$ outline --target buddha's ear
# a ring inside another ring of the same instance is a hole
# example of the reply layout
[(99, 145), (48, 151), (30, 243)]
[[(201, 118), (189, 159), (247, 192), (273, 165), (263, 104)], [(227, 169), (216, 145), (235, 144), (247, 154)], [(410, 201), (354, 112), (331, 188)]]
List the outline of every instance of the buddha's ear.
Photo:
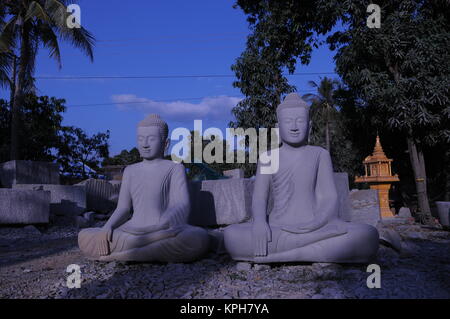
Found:
[(170, 138), (166, 138), (166, 140), (164, 142), (164, 154), (166, 154), (169, 149), (170, 143)]
[(164, 155), (167, 153), (170, 145), (170, 138), (168, 138), (165, 140), (164, 147)]

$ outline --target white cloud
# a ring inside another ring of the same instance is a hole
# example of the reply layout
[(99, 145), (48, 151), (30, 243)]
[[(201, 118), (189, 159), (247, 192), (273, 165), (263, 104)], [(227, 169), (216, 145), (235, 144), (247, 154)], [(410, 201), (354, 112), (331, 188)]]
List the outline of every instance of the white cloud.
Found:
[(242, 99), (237, 97), (224, 96), (210, 97), (205, 97), (198, 103), (193, 103), (182, 101), (164, 102), (156, 101), (131, 94), (121, 94), (119, 95), (113, 95), (112, 100), (117, 104), (117, 108), (124, 111), (129, 110), (136, 110), (148, 113), (157, 113), (167, 120), (182, 121), (197, 119), (222, 119), (231, 117), (231, 109)]

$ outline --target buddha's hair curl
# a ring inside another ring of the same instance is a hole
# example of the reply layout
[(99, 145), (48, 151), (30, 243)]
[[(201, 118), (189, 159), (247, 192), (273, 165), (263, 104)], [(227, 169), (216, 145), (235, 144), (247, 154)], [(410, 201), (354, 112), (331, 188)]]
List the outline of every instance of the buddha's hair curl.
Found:
[(166, 140), (168, 136), (168, 126), (166, 122), (157, 114), (150, 114), (144, 119), (138, 123), (138, 127), (148, 127), (155, 126), (159, 128), (163, 140)]

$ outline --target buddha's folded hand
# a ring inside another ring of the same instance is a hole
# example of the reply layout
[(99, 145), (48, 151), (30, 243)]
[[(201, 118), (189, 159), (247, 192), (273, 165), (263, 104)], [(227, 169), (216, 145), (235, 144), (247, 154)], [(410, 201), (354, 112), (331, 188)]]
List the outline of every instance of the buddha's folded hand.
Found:
[(109, 227), (104, 227), (98, 232), (97, 239), (97, 246), (98, 252), (100, 256), (104, 256), (109, 255), (110, 251), (109, 243), (112, 241), (113, 230)]
[(267, 248), (268, 244), (271, 240), (271, 231), (270, 227), (267, 222), (263, 221), (254, 221), (252, 228), (252, 235), (254, 243), (254, 254), (257, 258), (257, 256), (267, 256)]
[(143, 227), (135, 227), (133, 226), (127, 225), (121, 228), (122, 231), (135, 235), (142, 235), (151, 233), (170, 228), (168, 223), (161, 223), (163, 224), (145, 226)]
[(315, 219), (312, 221), (304, 224), (296, 225), (291, 225), (283, 226), (282, 229), (283, 230), (288, 232), (295, 233), (299, 234), (312, 232), (321, 228), (326, 225), (328, 221), (324, 218), (317, 218), (319, 219)]

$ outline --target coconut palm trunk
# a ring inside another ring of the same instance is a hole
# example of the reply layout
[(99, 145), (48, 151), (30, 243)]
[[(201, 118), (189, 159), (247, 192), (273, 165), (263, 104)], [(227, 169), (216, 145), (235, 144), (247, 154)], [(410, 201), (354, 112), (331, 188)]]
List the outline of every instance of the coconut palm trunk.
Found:
[(20, 30), (21, 38), (21, 43), (18, 72), (14, 90), (14, 96), (12, 105), (11, 132), (11, 147), (10, 160), (17, 160), (21, 159), (20, 148), (20, 132), (22, 108), (24, 97), (24, 89), (27, 66), (28, 61), (30, 58), (30, 38), (29, 31), (26, 25), (23, 25)]

